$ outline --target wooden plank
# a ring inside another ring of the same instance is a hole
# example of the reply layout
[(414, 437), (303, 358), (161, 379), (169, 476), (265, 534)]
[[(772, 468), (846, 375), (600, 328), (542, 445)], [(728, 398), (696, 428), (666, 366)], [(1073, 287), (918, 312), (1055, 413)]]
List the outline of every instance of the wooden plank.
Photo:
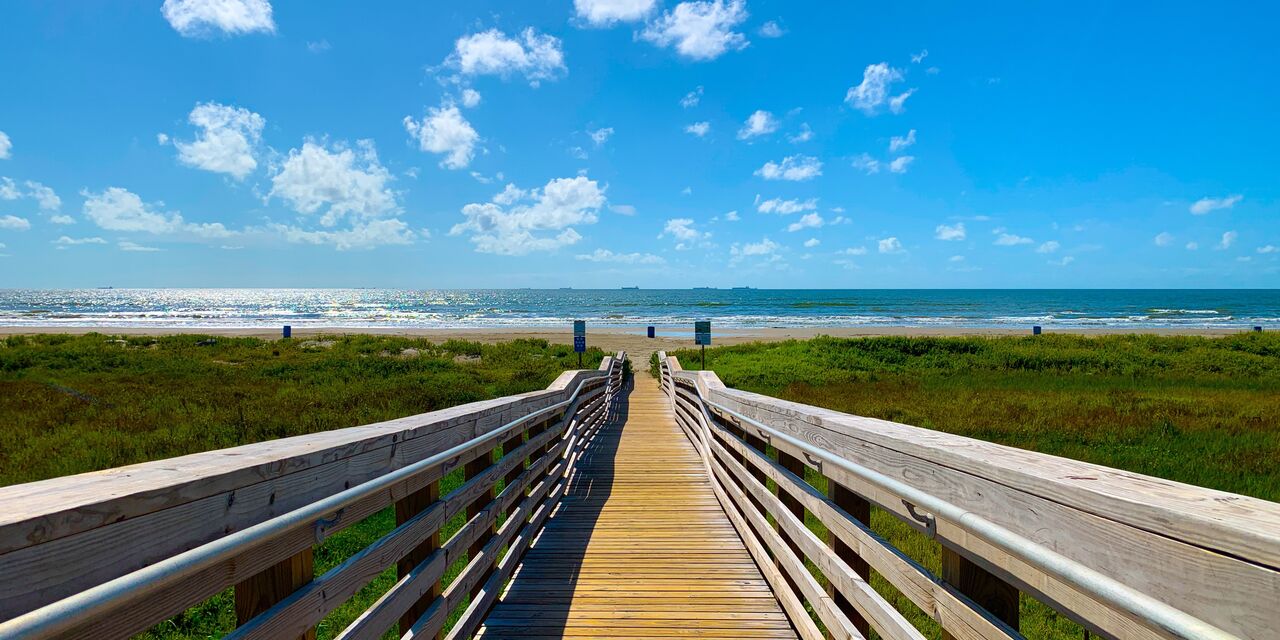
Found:
[[(1016, 588), (988, 572), (955, 551), (944, 546), (941, 551), (942, 555), (942, 576), (945, 581), (1002, 622), (1015, 629), (1019, 628), (1019, 593)], [(943, 636), (944, 640), (955, 640), (954, 636), (944, 630)]]
[[(414, 516), (428, 508), (439, 499), (439, 482), (435, 481), (425, 488), (397, 502), (395, 506), (397, 526), (403, 526)], [(403, 580), (411, 574), (415, 568), (438, 550), (440, 542), (439, 527), (435, 527), (430, 535), (421, 543), (396, 563), (398, 580)], [(439, 578), (431, 581), (431, 586), (427, 588), (417, 601), (410, 605), (401, 616), (399, 622), (401, 628), (406, 628), (424, 612), (439, 595), (442, 588)]]
[[(284, 560), (236, 585), (234, 595), (237, 624), (242, 625), (261, 613), (266, 611), (311, 581), (314, 574), (313, 556), (311, 548)], [(316, 634), (313, 626), (294, 637), (300, 640), (315, 640)]]
[[(828, 492), (831, 502), (868, 528), (870, 527), (870, 502), (836, 482), (828, 481)], [(828, 528), (827, 541), (834, 554), (851, 567), (854, 573), (867, 583), (871, 580), (869, 563), (856, 552), (855, 548), (844, 542), (834, 530)], [(835, 589), (833, 584), (828, 584), (828, 592), (836, 602), (836, 606), (848, 616), (855, 627), (864, 635), (868, 635), (870, 627), (868, 621), (860, 614), (849, 600)], [(763, 472), (753, 466), (750, 470), (763, 476)]]

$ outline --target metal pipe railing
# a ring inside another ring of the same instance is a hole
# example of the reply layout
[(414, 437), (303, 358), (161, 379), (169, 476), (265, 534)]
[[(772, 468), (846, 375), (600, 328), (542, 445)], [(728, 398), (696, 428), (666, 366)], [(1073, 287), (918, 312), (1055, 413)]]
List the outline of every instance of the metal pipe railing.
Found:
[[(529, 421), (575, 404), (582, 389), (588, 383), (604, 379), (607, 388), (609, 376), (597, 376), (580, 381), (569, 398), (522, 416), (496, 429), (424, 459), (333, 495), (173, 556), (0, 623), (0, 640), (31, 640), (53, 636), (70, 630), (130, 600), (142, 597), (220, 562), (233, 558), (247, 549), (267, 542), (416, 476), (489, 441), (495, 441)], [(621, 364), (616, 359), (609, 369)]]
[[(856, 464), (704, 397), (696, 384), (690, 384), (701, 406), (704, 420), (711, 420), (707, 406), (711, 406), (753, 426), (815, 458), (839, 468), (871, 484), (946, 520), (959, 524), (988, 543), (1035, 568), (1060, 580), (1096, 600), (1122, 611), (1151, 626), (1175, 637), (1190, 640), (1241, 640), (1233, 635), (1024, 537), (967, 509), (957, 506), (869, 468)], [(666, 373), (674, 389), (675, 381), (668, 367)]]

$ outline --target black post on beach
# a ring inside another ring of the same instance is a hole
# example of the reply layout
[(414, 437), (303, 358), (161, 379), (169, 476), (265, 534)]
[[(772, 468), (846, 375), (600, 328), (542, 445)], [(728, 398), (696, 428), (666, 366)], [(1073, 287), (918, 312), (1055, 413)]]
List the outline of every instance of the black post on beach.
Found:
[(695, 343), (701, 346), (702, 369), (706, 370), (705, 351), (705, 347), (711, 343), (711, 322), (709, 321), (695, 321)]

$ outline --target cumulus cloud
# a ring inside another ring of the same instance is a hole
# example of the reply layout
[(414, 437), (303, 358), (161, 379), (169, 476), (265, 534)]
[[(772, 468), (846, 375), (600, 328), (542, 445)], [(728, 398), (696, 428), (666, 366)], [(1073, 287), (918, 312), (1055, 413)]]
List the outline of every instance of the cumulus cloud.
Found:
[(772, 133), (777, 130), (779, 125), (778, 121), (771, 112), (761, 110), (757, 110), (747, 118), (737, 135), (738, 139), (744, 140)]
[(876, 174), (880, 172), (882, 165), (880, 161), (865, 153), (863, 153), (853, 159), (852, 166), (856, 169), (863, 172), (868, 175)]
[(915, 93), (916, 89), (912, 88), (898, 95), (891, 98), (888, 103), (890, 112), (894, 114), (902, 114), (905, 110), (905, 101)]
[(999, 231), (994, 244), (1000, 246), (1014, 246), (1034, 243), (1033, 239), (1016, 235), (1001, 231)]
[(896, 153), (903, 149), (907, 148), (914, 145), (916, 141), (916, 129), (910, 129), (906, 136), (893, 136), (890, 141), (889, 150), (890, 153)]
[(330, 245), (340, 251), (375, 248), (380, 246), (411, 244), (418, 237), (405, 222), (396, 218), (388, 218), (354, 222), (350, 228), (338, 230), (309, 230), (293, 226), (274, 224), (269, 227), (278, 233), (288, 242), (301, 244)]
[(1217, 210), (1226, 209), (1230, 209), (1243, 199), (1242, 195), (1237, 194), (1221, 198), (1214, 198), (1206, 197), (1197, 201), (1190, 206), (1189, 211), (1195, 215), (1204, 215)]
[(709, 131), (710, 127), (710, 123), (705, 121), (693, 123), (685, 127), (684, 131), (698, 137), (704, 137)]
[(737, 210), (732, 210), (723, 215), (725, 221), (735, 222), (741, 220)]
[(1171, 245), (1175, 238), (1173, 235), (1167, 232), (1162, 232), (1154, 237), (1154, 244), (1162, 247)]
[(878, 251), (883, 254), (891, 254), (904, 253), (905, 250), (897, 237), (888, 237), (878, 241)]
[(534, 28), (527, 28), (517, 36), (510, 37), (497, 28), (461, 37), (455, 43), (455, 49), (445, 61), (445, 65), (455, 69), (464, 76), (495, 75), (505, 78), (518, 74), (523, 75), (530, 85), (536, 87), (543, 81), (555, 80), (567, 73), (560, 38), (538, 33)]
[(667, 261), (659, 256), (648, 253), (618, 253), (605, 249), (597, 249), (593, 252), (588, 254), (580, 254), (575, 256), (576, 260), (603, 263), (642, 264), (663, 264)]
[(868, 252), (867, 248), (863, 246), (855, 247), (848, 248), (838, 253), (843, 255), (858, 256), (865, 256)]
[(913, 156), (901, 156), (892, 160), (888, 165), (891, 172), (901, 174), (906, 173), (909, 167), (916, 157)]
[(780, 163), (767, 162), (753, 174), (769, 180), (806, 181), (822, 175), (822, 163), (817, 157), (798, 155), (786, 156)]
[(940, 240), (949, 241), (963, 241), (966, 237), (966, 230), (963, 223), (958, 223), (950, 226), (944, 224), (936, 226), (935, 233), (935, 237)]
[(918, 64), (924, 61), (928, 57), (929, 53), (927, 49), (925, 49), (915, 54), (911, 55), (911, 59), (913, 63)]
[(457, 106), (450, 105), (437, 108), (430, 108), (424, 118), (420, 121), (406, 115), (402, 123), (412, 139), (416, 141), (421, 151), (444, 155), (439, 166), (450, 169), (460, 169), (468, 166), (474, 155), (479, 136)]
[(812, 130), (807, 123), (802, 123), (800, 126), (800, 130), (795, 134), (788, 137), (788, 141), (794, 144), (799, 144), (811, 140), (814, 135)]
[(1236, 231), (1228, 231), (1222, 234), (1221, 239), (1216, 248), (1220, 250), (1225, 250), (1231, 248), (1238, 239), (1239, 235)]
[(482, 98), (479, 92), (470, 88), (465, 88), (461, 93), (461, 101), (464, 107), (472, 108), (480, 104)]
[(620, 215), (633, 216), (636, 214), (636, 207), (632, 205), (621, 204), (609, 205), (609, 210)]
[(189, 113), (188, 121), (201, 130), (196, 139), (190, 142), (174, 141), (179, 161), (188, 166), (208, 171), (227, 174), (240, 181), (258, 167), (253, 153), (260, 142), (265, 120), (262, 116), (247, 109), (210, 102), (199, 104)]
[(95, 244), (103, 245), (108, 244), (106, 240), (100, 237), (73, 238), (64, 235), (52, 242), (60, 247)]
[(11, 158), (12, 146), (12, 142), (9, 136), (4, 131), (0, 131), (0, 159), (7, 159)]
[(16, 200), (22, 197), (23, 194), (14, 181), (8, 177), (2, 177), (0, 180), (0, 200)]
[(661, 239), (667, 237), (673, 238), (676, 242), (675, 249), (680, 250), (685, 250), (706, 242), (712, 234), (697, 230), (694, 220), (687, 218), (676, 218), (667, 220), (662, 231), (657, 237)]
[(510, 185), (491, 202), (466, 204), (461, 211), (466, 221), (453, 225), (449, 235), (469, 234), (477, 252), (507, 255), (522, 255), (535, 251), (551, 251), (577, 242), (583, 237), (574, 229), (574, 225), (594, 224), (598, 220), (597, 213), (606, 203), (604, 191), (597, 182), (584, 176), (551, 180), (543, 188), (523, 191)]
[(1280, 253), (1280, 248), (1273, 245), (1266, 245), (1257, 248), (1256, 251), (1259, 254), (1269, 254)]
[(732, 30), (747, 18), (744, 0), (681, 1), (672, 11), (665, 13), (646, 26), (640, 37), (662, 47), (671, 46), (682, 56), (695, 60), (712, 60), (730, 50), (741, 50), (750, 44), (743, 34)]
[(1067, 266), (1071, 264), (1075, 261), (1075, 257), (1071, 256), (1065, 256), (1060, 259), (1055, 261), (1053, 260), (1048, 261), (1048, 264), (1055, 266), (1059, 266), (1063, 267)]
[(28, 219), (10, 215), (6, 215), (0, 218), (0, 229), (24, 231), (28, 230), (32, 227)]
[(657, 4), (656, 0), (574, 0), (575, 15), (587, 24), (593, 27), (608, 27), (620, 22), (632, 22), (642, 20), (654, 9)]
[(34, 199), (42, 212), (55, 212), (59, 210), (62, 203), (61, 199), (53, 189), (35, 181), (28, 181), (24, 182), (25, 190), (19, 186), (13, 179), (6, 177), (0, 177), (0, 200), (17, 200), (21, 198)]
[(1189, 242), (1185, 245), (1185, 249), (1191, 251), (1198, 250), (1199, 246), (1198, 242)]
[(162, 251), (162, 249), (155, 247), (142, 245), (132, 241), (122, 240), (117, 243), (118, 248), (123, 251), (130, 252), (155, 252)]
[(761, 37), (768, 38), (779, 38), (785, 35), (785, 30), (775, 21), (767, 21), (758, 28), (758, 33)]
[(66, 225), (75, 224), (76, 220), (72, 217), (67, 215), (55, 215), (50, 218), (50, 222), (55, 224)]
[[(866, 66), (861, 83), (847, 90), (845, 99), (847, 103), (869, 115), (875, 115), (890, 99), (890, 89), (893, 84), (902, 80), (903, 76), (900, 71), (891, 67), (884, 62)], [(910, 92), (900, 97), (903, 102)]]
[(814, 210), (816, 209), (818, 200), (814, 198), (803, 200), (794, 199), (784, 200), (780, 198), (776, 198), (768, 200), (761, 200), (758, 194), (756, 200), (757, 211), (761, 213), (775, 213), (785, 215)]
[(1059, 250), (1060, 246), (1059, 242), (1051, 240), (1043, 243), (1037, 247), (1036, 252), (1043, 254), (1053, 253)]
[(786, 227), (788, 232), (795, 232), (810, 228), (819, 228), (825, 225), (825, 221), (819, 213), (809, 213), (802, 216), (795, 222)]
[(299, 213), (310, 215), (321, 213), (320, 225), (331, 228), (346, 216), (358, 221), (383, 218), (399, 212), (396, 196), (388, 185), (393, 178), (379, 162), (373, 143), (368, 140), (358, 141), (354, 149), (340, 144), (329, 148), (324, 143), (308, 139), (300, 149), (291, 149), (272, 180), (272, 188), (267, 197), (278, 197)]
[(587, 133), (597, 147), (602, 146), (614, 133), (614, 129), (611, 127), (605, 127), (592, 131), (588, 129)]
[(730, 249), (730, 265), (736, 264), (747, 258), (764, 259), (768, 262), (777, 262), (781, 260), (781, 256), (776, 253), (782, 246), (766, 237), (759, 242), (751, 243), (734, 243)]
[(681, 106), (686, 109), (694, 107), (699, 104), (704, 92), (704, 89), (702, 85), (698, 86), (683, 97), (680, 102)]
[(218, 32), (229, 35), (237, 35), (258, 32), (274, 33), (275, 29), (270, 2), (266, 0), (165, 0), (161, 9), (163, 16), (178, 33), (186, 37), (206, 36)]
[(85, 217), (102, 229), (123, 232), (141, 232), (156, 235), (185, 235), (198, 238), (225, 238), (235, 234), (220, 223), (187, 223), (180, 212), (163, 211), (164, 202), (146, 203), (136, 194), (123, 188), (111, 187), (97, 193), (82, 189), (81, 194), (85, 199), (82, 210)]

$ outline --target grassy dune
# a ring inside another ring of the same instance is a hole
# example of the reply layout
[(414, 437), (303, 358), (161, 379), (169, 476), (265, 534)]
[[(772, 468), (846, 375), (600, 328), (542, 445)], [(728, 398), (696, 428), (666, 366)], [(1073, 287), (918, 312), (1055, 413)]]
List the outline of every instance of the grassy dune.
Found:
[[(496, 345), (457, 341), (434, 344), (422, 339), (363, 336), (308, 340), (276, 341), (195, 336), (117, 338), (103, 335), (69, 336), (12, 337), (0, 343), (0, 471), (0, 486), (401, 417), (470, 402), (546, 388), (563, 370), (577, 368), (578, 359), (570, 347), (523, 339)], [(228, 590), (141, 635), (150, 640), (164, 640), (221, 637), (235, 627), (233, 592)], [(394, 528), (394, 510), (389, 508), (333, 536), (315, 549), (316, 576), (327, 571)], [(396, 582), (393, 566), (321, 622), (317, 636), (330, 639)], [(441, 480), (443, 496), (463, 483), (461, 469)], [(466, 523), (461, 513), (442, 528), (444, 540)], [(585, 366), (597, 365), (604, 354), (595, 348), (583, 356)], [(446, 585), (466, 564), (462, 559), (445, 573)]]
[[(707, 365), (732, 387), (841, 411), (905, 423), (1280, 502), (1280, 334), (1265, 333), (1216, 338), (1138, 336), (1083, 337), (1063, 335), (999, 338), (910, 338), (830, 339), (720, 347), (707, 350)], [(940, 566), (939, 546), (882, 511), (873, 509), (872, 527), (936, 574)], [(1081, 638), (1083, 630), (1044, 605), (1023, 596), (1022, 631), (1029, 638)], [(872, 584), (933, 639), (941, 636), (936, 624), (877, 575)], [(696, 350), (675, 352), (687, 369), (699, 366)], [(825, 480), (811, 472), (808, 481), (825, 490)], [(822, 525), (810, 518), (809, 527), (825, 535)]]

